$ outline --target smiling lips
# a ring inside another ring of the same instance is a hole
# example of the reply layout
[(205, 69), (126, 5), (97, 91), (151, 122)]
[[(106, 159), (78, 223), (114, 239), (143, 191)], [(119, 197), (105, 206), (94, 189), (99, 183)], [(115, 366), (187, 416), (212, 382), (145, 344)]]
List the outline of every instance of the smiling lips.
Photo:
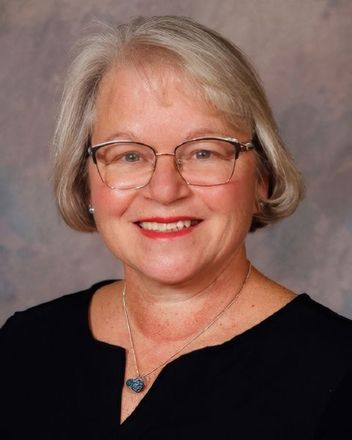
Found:
[(168, 238), (180, 236), (192, 231), (194, 227), (198, 225), (201, 221), (200, 219), (180, 217), (175, 218), (152, 218), (144, 219), (135, 223), (140, 227), (142, 234), (152, 238), (159, 238), (161, 237)]

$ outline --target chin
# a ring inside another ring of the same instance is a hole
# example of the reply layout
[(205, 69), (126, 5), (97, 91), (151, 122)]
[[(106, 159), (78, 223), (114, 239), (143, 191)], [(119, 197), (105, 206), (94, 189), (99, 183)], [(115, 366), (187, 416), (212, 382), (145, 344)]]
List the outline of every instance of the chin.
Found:
[(181, 285), (191, 280), (197, 279), (200, 275), (201, 271), (199, 270), (193, 269), (183, 261), (182, 264), (175, 264), (175, 263), (168, 265), (162, 264), (148, 265), (148, 267), (144, 266), (144, 267), (135, 268), (143, 277), (164, 285)]

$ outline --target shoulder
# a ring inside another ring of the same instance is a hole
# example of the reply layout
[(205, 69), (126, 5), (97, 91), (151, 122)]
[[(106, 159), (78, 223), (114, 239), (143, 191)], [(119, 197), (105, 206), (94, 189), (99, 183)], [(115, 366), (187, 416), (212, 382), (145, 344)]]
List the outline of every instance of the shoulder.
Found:
[[(299, 330), (307, 336), (317, 337), (329, 341), (348, 335), (352, 335), (352, 321), (318, 302), (306, 294), (301, 294), (292, 301), (292, 318), (296, 318), (292, 322), (292, 324), (299, 324)], [(346, 341), (343, 337), (343, 342), (347, 342)]]
[(282, 353), (286, 353), (291, 362), (306, 373), (310, 370), (314, 373), (315, 377), (322, 376), (334, 376), (338, 382), (352, 367), (352, 321), (316, 301), (306, 294), (301, 294), (283, 308), (271, 322), (272, 338), (277, 342), (276, 347), (281, 347)]
[(112, 282), (108, 280), (96, 283), (88, 289), (68, 294), (47, 302), (37, 305), (26, 310), (17, 312), (6, 321), (0, 332), (1, 347), (4, 344), (20, 343), (23, 347), (29, 340), (32, 346), (34, 341), (38, 342), (59, 335), (63, 337), (67, 334), (72, 334), (72, 329), (84, 325), (88, 328), (88, 310), (91, 299), (94, 293), (101, 287)]
[(352, 359), (352, 320), (349, 319), (339, 314), (315, 300), (309, 295), (305, 293), (296, 295), (282, 306), (276, 307), (274, 313), (268, 313), (268, 317), (259, 323), (259, 326), (253, 328), (254, 331), (249, 333), (257, 336), (264, 337), (266, 342), (266, 347), (275, 350), (279, 349), (285, 352), (290, 352), (294, 356), (303, 356), (306, 358), (322, 360), (324, 358), (328, 358), (328, 362), (332, 362), (334, 358), (342, 360), (347, 357)]
[(300, 294), (279, 310), (258, 325), (241, 338), (243, 348), (250, 346), (254, 354), (258, 356), (257, 362), (262, 365), (266, 365), (267, 371), (275, 371), (277, 375), (281, 374), (284, 379), (282, 383), (292, 382), (297, 387), (303, 386), (311, 388), (313, 394), (322, 389), (328, 390), (336, 388), (341, 381), (352, 368), (352, 321), (342, 316), (316, 301), (306, 294)]

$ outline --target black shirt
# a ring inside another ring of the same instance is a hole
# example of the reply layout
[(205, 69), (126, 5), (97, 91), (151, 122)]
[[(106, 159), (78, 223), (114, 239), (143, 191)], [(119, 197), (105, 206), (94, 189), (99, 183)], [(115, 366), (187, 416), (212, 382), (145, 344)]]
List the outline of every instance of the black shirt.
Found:
[(306, 294), (301, 294), (280, 310), (249, 330), (220, 345), (200, 349), (184, 355), (168, 364), (161, 372), (149, 391), (129, 418), (120, 426), (120, 401), (124, 378), (125, 349), (95, 340), (91, 334), (88, 322), (88, 311), (92, 294), (105, 283), (100, 283), (85, 291), (63, 297), (18, 313), (8, 320), (1, 332), (1, 413), (0, 436), (2, 440), (15, 439), (75, 440), (166, 439), (220, 439), (259, 440), (351, 439), (352, 347), (352, 321), (342, 317), (314, 301)]

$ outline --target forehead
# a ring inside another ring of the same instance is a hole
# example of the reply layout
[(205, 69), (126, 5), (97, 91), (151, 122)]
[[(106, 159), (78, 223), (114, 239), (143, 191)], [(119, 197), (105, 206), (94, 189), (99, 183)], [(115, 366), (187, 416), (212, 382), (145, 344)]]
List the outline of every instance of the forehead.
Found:
[[(97, 108), (101, 107), (103, 102), (108, 102), (118, 104), (122, 107), (128, 101), (135, 101), (141, 105), (146, 98), (153, 100), (161, 106), (167, 107), (172, 105), (175, 93), (199, 102), (205, 101), (201, 88), (193, 79), (179, 68), (165, 61), (158, 61), (160, 62), (144, 63), (130, 62), (115, 66), (106, 73), (100, 82), (97, 94), (96, 103)], [(215, 108), (209, 105), (209, 111), (219, 112)]]
[(95, 110), (95, 119), (93, 123), (93, 128), (103, 120), (107, 122), (112, 122), (118, 118), (123, 118), (133, 107), (136, 117), (139, 112), (139, 117), (146, 117), (153, 109), (160, 108), (165, 111), (172, 111), (172, 107), (176, 109), (176, 102), (195, 111), (200, 109), (210, 117), (216, 118), (227, 124), (242, 130), (246, 128), (240, 120), (235, 122), (229, 119), (212, 104), (207, 99), (200, 84), (180, 68), (166, 61), (151, 63), (126, 63), (114, 66), (105, 74), (101, 81), (97, 92)]
[(138, 69), (134, 65), (110, 70), (103, 78), (99, 87), (96, 100), (95, 120), (93, 126), (121, 125), (125, 123), (134, 124), (154, 121), (156, 126), (160, 121), (160, 113), (166, 118), (168, 114), (176, 114), (182, 107), (196, 110), (196, 103), (210, 114), (217, 114), (216, 110), (204, 103), (190, 87), (187, 80), (174, 72), (161, 66), (154, 66), (153, 70), (147, 69)]

